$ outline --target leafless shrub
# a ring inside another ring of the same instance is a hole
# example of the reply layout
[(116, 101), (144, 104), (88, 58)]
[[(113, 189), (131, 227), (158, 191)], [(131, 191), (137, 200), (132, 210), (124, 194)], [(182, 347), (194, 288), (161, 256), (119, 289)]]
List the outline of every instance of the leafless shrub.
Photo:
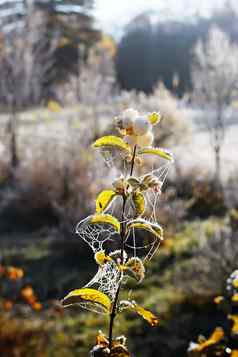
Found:
[(231, 271), (232, 271), (237, 267), (238, 251), (237, 240), (238, 236), (238, 232), (233, 230), (228, 226), (223, 227), (225, 228), (215, 230), (215, 232), (205, 233), (202, 229), (200, 233), (200, 245), (190, 254), (193, 256), (177, 268), (175, 275), (175, 284), (188, 296), (196, 296), (198, 300), (200, 297), (206, 297), (210, 298), (220, 293), (224, 290), (225, 282)]

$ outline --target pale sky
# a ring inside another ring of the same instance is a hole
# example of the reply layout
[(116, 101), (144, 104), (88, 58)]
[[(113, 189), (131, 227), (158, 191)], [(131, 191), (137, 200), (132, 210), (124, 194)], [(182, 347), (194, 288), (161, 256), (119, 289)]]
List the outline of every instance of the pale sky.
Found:
[[(133, 18), (144, 11), (156, 10), (159, 17), (159, 13), (163, 18), (180, 17), (187, 17), (193, 14), (198, 13), (204, 16), (208, 16), (214, 7), (220, 7), (225, 4), (225, 0), (95, 0), (95, 9), (94, 13), (99, 27), (107, 33), (117, 35), (115, 36), (120, 36), (123, 27)], [(230, 0), (237, 4), (237, 0)]]

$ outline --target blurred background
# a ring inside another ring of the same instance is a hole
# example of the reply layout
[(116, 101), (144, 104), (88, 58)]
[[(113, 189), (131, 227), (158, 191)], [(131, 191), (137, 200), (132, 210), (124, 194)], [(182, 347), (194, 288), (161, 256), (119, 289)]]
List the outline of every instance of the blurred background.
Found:
[(175, 155), (175, 163), (164, 187), (159, 209), (160, 223), (165, 228), (165, 241), (147, 269), (147, 279), (140, 285), (136, 285), (134, 295), (137, 300), (160, 316), (160, 325), (152, 329), (133, 316), (123, 316), (117, 320), (115, 332), (128, 334), (130, 349), (136, 357), (184, 357), (190, 342), (201, 333), (207, 336), (215, 326), (227, 324), (224, 314), (218, 311), (213, 301), (214, 297), (224, 293), (226, 279), (232, 271), (238, 267), (238, 162), (238, 1), (158, 0), (111, 1), (107, 0), (0, 0), (0, 357), (32, 356), (87, 357), (98, 329), (105, 329), (105, 318), (77, 309), (62, 310), (58, 302), (70, 290), (81, 287), (95, 274), (97, 268), (91, 250), (75, 234), (75, 225), (84, 217), (94, 211), (96, 195), (110, 184), (112, 174), (90, 147), (91, 142), (100, 136), (113, 131), (113, 118), (128, 106), (144, 112), (160, 111), (164, 119), (155, 131), (155, 144), (170, 149)]

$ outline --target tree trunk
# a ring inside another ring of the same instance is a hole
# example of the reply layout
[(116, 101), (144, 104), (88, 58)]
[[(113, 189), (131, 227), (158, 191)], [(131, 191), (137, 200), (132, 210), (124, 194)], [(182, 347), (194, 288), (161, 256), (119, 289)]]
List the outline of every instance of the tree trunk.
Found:
[(220, 145), (216, 145), (214, 150), (215, 152), (215, 182), (217, 186), (217, 187), (221, 187), (221, 149)]
[(9, 120), (9, 124), (8, 129), (10, 138), (9, 139), (10, 162), (10, 175), (11, 179), (13, 179), (15, 175), (15, 171), (19, 164), (18, 154), (17, 149), (17, 143), (16, 124), (16, 114), (12, 109)]

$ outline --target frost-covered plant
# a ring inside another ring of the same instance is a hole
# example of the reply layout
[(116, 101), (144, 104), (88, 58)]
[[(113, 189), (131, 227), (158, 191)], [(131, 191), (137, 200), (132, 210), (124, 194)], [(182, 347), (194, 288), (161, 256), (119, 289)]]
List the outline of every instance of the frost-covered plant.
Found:
[[(173, 156), (169, 151), (153, 146), (153, 128), (160, 120), (160, 114), (155, 112), (145, 115), (139, 114), (136, 110), (129, 108), (115, 119), (115, 124), (121, 136), (105, 136), (98, 139), (94, 142), (93, 147), (100, 150), (107, 164), (115, 166), (120, 170), (120, 176), (115, 178), (111, 188), (101, 191), (96, 200), (96, 213), (84, 219), (77, 225), (76, 232), (93, 250), (96, 263), (98, 264), (98, 271), (91, 281), (82, 288), (71, 291), (62, 301), (63, 306), (69, 306), (75, 304), (92, 311), (109, 315), (109, 328), (107, 336), (101, 333), (97, 337), (97, 342), (91, 353), (92, 356), (130, 356), (125, 344), (125, 338), (113, 338), (113, 327), (116, 316), (124, 310), (132, 310), (141, 316), (153, 326), (158, 325), (158, 319), (154, 314), (137, 304), (130, 293), (127, 298), (120, 299), (120, 293), (126, 286), (127, 282), (131, 277), (139, 283), (145, 278), (145, 263), (152, 258), (158, 248), (163, 237), (163, 230), (157, 221), (157, 205), (163, 183), (166, 177), (170, 165), (173, 161)], [(143, 172), (149, 163), (152, 167), (151, 171)], [(135, 174), (140, 170), (140, 175)], [(142, 235), (145, 230), (147, 235)]]
[[(215, 165), (215, 173), (216, 183), (221, 184), (221, 152), (225, 141), (225, 137), (227, 130), (233, 119), (232, 106), (232, 102), (237, 99), (238, 77), (238, 46), (230, 40), (229, 36), (216, 26), (209, 29), (208, 38), (205, 42), (199, 40), (194, 49), (194, 59), (192, 65), (192, 79), (194, 90), (194, 100), (201, 105), (208, 113), (204, 114), (205, 126), (208, 130), (212, 147), (214, 153)], [(221, 45), (223, 50), (221, 51)]]

